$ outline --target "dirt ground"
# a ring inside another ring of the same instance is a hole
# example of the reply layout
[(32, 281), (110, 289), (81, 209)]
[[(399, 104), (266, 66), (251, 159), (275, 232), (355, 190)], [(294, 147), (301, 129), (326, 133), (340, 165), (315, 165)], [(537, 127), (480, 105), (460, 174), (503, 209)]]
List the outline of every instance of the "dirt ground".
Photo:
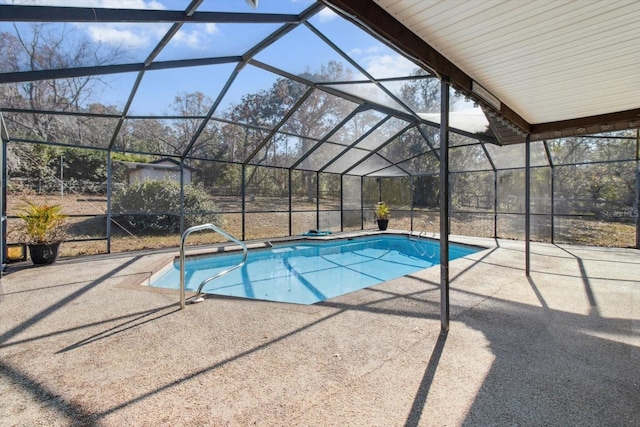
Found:
[[(28, 200), (39, 203), (62, 204), (64, 214), (68, 214), (69, 238), (85, 241), (65, 242), (61, 247), (61, 256), (107, 253), (106, 228), (106, 196), (79, 194), (9, 194), (7, 198), (8, 230), (8, 243), (16, 243), (12, 239), (12, 230), (20, 225), (21, 220), (13, 217)], [(635, 229), (634, 224), (558, 217), (555, 226), (555, 242), (608, 247), (635, 247)], [(245, 240), (289, 236), (288, 200), (282, 201), (275, 199), (259, 199), (247, 200), (245, 208), (249, 211), (272, 210), (274, 206), (284, 211), (247, 213), (244, 234)], [(112, 226), (111, 252), (124, 252), (143, 249), (178, 247), (180, 238), (179, 234), (143, 235), (133, 233), (115, 219)], [(466, 215), (453, 213), (451, 221), (451, 234), (493, 238), (494, 221), (492, 212), (485, 215)], [(438, 213), (414, 210), (413, 229), (410, 210), (400, 211), (396, 209), (391, 216), (390, 229), (408, 230), (412, 229), (429, 234), (439, 232)], [(222, 213), (224, 230), (239, 238), (243, 235), (241, 214), (224, 212), (239, 212), (242, 208), (239, 197), (218, 197), (215, 202)], [(291, 220), (293, 236), (317, 228), (315, 211), (316, 205), (303, 200), (294, 200), (294, 213)], [(499, 237), (509, 239), (524, 239), (523, 216), (503, 215), (498, 222)], [(340, 216), (339, 205), (323, 202), (320, 217), (320, 228), (340, 232)], [(189, 236), (189, 244), (203, 244), (221, 242), (222, 238), (215, 233), (201, 232)], [(532, 240), (550, 242), (550, 224), (543, 224), (540, 231), (534, 230)], [(365, 213), (366, 218), (364, 230), (377, 228), (372, 216)], [(344, 230), (360, 230), (360, 223), (358, 219), (354, 224), (347, 224)], [(354, 210), (355, 217), (360, 211)]]

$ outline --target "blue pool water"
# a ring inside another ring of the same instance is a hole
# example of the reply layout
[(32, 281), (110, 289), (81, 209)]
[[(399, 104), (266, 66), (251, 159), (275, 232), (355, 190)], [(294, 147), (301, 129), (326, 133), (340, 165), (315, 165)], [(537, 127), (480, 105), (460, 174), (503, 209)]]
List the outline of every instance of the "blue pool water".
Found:
[[(311, 304), (368, 287), (439, 264), (439, 241), (411, 240), (404, 236), (376, 236), (372, 237), (313, 242), (301, 241), (262, 250), (250, 250), (245, 265), (205, 285), (204, 293), (301, 304)], [(185, 265), (185, 281), (187, 290), (195, 291), (202, 281), (225, 269), (237, 264), (242, 260), (242, 254), (210, 256), (187, 261)], [(150, 286), (179, 289), (179, 263), (175, 262), (172, 267), (152, 280)], [(450, 259), (455, 259), (476, 252), (477, 248), (450, 244)]]

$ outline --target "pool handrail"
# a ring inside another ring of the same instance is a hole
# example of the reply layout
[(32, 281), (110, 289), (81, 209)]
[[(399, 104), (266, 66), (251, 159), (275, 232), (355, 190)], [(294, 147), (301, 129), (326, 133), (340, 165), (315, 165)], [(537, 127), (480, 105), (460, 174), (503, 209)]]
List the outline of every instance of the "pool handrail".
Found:
[(205, 284), (244, 265), (246, 261), (248, 253), (247, 247), (245, 243), (239, 240), (222, 230), (213, 224), (209, 223), (191, 227), (184, 231), (181, 237), (180, 246), (180, 256), (179, 260), (180, 266), (180, 309), (184, 309), (186, 305), (185, 292), (185, 245), (186, 239), (191, 233), (208, 229), (212, 230), (218, 234), (239, 245), (243, 251), (243, 258), (241, 262), (234, 266), (204, 280), (199, 286), (196, 294), (194, 297), (194, 301), (201, 298), (201, 291)]
[[(419, 239), (424, 236), (426, 237), (427, 231), (428, 226), (433, 222), (426, 219), (421, 220), (422, 227), (420, 232), (416, 235), (413, 234), (413, 232), (409, 235), (409, 239), (412, 245), (421, 257), (428, 255), (430, 259), (434, 256), (429, 255), (427, 249), (422, 249), (416, 246), (415, 243)], [(435, 232), (434, 235), (435, 238)]]
[[(422, 220), (421, 221), (422, 226), (421, 231), (414, 237), (418, 238), (422, 237), (424, 235), (426, 236), (428, 226), (433, 222), (425, 219), (424, 219)], [(412, 232), (410, 236), (410, 238), (414, 236)]]

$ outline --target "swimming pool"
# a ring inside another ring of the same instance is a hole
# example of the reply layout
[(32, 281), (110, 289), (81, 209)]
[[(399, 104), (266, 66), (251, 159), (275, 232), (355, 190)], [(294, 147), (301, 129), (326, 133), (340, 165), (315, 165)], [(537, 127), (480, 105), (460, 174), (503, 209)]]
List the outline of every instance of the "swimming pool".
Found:
[[(383, 235), (324, 241), (313, 241), (305, 240), (274, 246), (269, 249), (251, 250), (244, 266), (210, 282), (203, 289), (203, 293), (308, 305), (365, 288), (439, 264), (439, 241), (410, 239), (406, 236)], [(195, 291), (203, 280), (242, 261), (242, 254), (215, 255), (188, 260), (185, 265), (185, 285), (187, 290)], [(174, 262), (170, 268), (152, 278), (150, 285), (156, 287), (179, 289), (179, 262)], [(478, 251), (480, 249), (454, 244), (450, 244), (450, 259), (456, 259)]]

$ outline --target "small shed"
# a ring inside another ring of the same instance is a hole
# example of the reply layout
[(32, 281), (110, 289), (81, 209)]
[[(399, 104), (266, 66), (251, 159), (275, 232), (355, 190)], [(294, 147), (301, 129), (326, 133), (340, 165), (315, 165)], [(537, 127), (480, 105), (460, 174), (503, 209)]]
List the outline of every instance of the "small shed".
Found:
[[(136, 182), (140, 182), (148, 180), (163, 180), (167, 179), (180, 182), (180, 162), (172, 158), (163, 158), (155, 161), (146, 163), (134, 162), (124, 162), (129, 170), (129, 184)], [(191, 183), (193, 169), (185, 165), (184, 168), (184, 184), (186, 185)]]

